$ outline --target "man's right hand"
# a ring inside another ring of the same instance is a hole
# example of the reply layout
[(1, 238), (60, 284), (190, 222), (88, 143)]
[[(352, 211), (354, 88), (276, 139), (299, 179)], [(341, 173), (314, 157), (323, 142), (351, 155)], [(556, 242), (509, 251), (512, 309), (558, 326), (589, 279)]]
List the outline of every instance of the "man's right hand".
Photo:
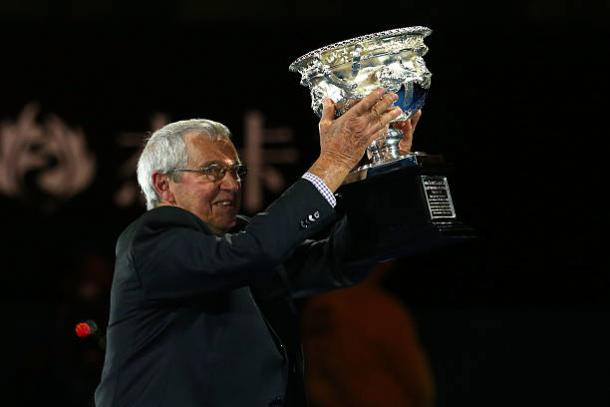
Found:
[(401, 108), (389, 109), (398, 97), (392, 93), (384, 94), (384, 89), (377, 89), (355, 105), (339, 118), (335, 118), (335, 107), (333, 102), (328, 99), (324, 101), (324, 106), (321, 119), (319, 124), (321, 151), (319, 158), (308, 171), (320, 177), (333, 192), (339, 187), (351, 169), (357, 164), (372, 141), (382, 136), (387, 130), (389, 123), (401, 114)]

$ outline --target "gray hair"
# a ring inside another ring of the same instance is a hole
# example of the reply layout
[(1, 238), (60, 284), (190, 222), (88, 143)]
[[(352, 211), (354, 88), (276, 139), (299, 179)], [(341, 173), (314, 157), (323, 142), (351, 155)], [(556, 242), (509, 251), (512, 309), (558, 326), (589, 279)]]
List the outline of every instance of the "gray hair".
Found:
[(160, 199), (154, 187), (152, 177), (154, 173), (167, 174), (178, 168), (187, 166), (188, 154), (184, 137), (187, 133), (194, 132), (213, 138), (230, 138), (231, 134), (228, 128), (221, 123), (205, 119), (191, 119), (171, 123), (155, 131), (147, 140), (137, 165), (137, 180), (146, 199), (146, 204), (148, 211), (159, 205)]

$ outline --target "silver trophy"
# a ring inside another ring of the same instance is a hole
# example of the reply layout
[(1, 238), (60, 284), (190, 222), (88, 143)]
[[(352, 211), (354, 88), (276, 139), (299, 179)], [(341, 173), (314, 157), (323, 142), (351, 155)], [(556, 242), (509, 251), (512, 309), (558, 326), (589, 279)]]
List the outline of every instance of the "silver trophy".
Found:
[[(298, 72), (302, 75), (301, 84), (310, 87), (313, 111), (321, 117), (324, 98), (330, 98), (337, 105), (337, 116), (341, 115), (357, 102), (379, 87), (383, 87), (388, 92), (397, 93), (398, 99), (394, 105), (400, 107), (404, 112), (393, 121), (405, 121), (424, 105), (426, 94), (431, 82), (431, 72), (427, 69), (423, 57), (429, 51), (423, 40), (432, 32), (429, 28), (417, 26), (397, 29), (371, 34), (332, 44), (310, 52), (294, 61), (289, 67), (289, 71)], [(367, 148), (367, 162), (357, 168), (346, 178), (345, 183), (349, 183), (383, 173), (385, 168), (394, 168), (398, 165), (417, 165), (418, 159), (423, 153), (399, 151), (399, 143), (403, 136), (401, 131), (390, 126), (388, 133), (376, 140)]]

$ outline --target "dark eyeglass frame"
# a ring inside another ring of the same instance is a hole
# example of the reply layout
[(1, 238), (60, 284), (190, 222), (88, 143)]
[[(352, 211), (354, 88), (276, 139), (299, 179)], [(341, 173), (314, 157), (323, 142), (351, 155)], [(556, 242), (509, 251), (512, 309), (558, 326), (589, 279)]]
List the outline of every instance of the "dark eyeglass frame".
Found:
[(171, 171), (172, 172), (192, 172), (199, 173), (206, 176), (209, 181), (216, 182), (221, 181), (229, 170), (232, 175), (237, 181), (241, 181), (247, 174), (247, 167), (241, 163), (237, 163), (229, 166), (219, 163), (212, 163), (203, 167), (190, 169), (188, 168), (178, 168)]

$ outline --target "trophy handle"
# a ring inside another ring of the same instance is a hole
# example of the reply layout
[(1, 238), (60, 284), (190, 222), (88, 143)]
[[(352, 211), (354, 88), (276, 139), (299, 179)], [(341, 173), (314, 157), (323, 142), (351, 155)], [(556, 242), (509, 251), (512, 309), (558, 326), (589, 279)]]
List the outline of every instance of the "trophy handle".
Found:
[(339, 77), (333, 72), (332, 71), (327, 74), (326, 80), (333, 85), (341, 89), (343, 89), (349, 92), (350, 92), (357, 88), (358, 85), (355, 83), (351, 83)]
[(362, 45), (361, 44), (357, 44), (352, 51), (352, 75), (355, 76), (357, 75), (361, 67), (360, 61), (361, 59), (361, 53), (363, 49)]

